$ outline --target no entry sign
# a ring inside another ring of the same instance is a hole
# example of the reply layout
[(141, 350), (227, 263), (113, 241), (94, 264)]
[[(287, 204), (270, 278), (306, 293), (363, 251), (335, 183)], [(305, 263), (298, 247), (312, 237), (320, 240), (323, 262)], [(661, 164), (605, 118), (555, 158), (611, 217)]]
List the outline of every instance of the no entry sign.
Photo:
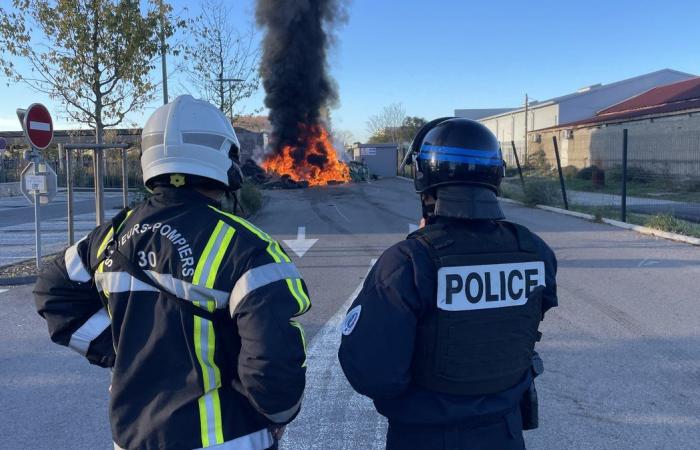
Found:
[(51, 116), (47, 108), (43, 105), (38, 103), (33, 103), (26, 111), (24, 118), (24, 128), (29, 142), (35, 147), (39, 149), (45, 149), (51, 143), (53, 136), (53, 124)]

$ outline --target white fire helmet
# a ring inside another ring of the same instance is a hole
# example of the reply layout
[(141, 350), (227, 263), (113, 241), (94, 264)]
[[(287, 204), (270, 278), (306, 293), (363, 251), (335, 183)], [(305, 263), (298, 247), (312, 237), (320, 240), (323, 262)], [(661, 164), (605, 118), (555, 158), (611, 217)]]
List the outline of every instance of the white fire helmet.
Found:
[(158, 108), (150, 117), (143, 128), (141, 144), (142, 152), (141, 161), (144, 183), (160, 175), (167, 174), (188, 174), (212, 179), (229, 186), (228, 172), (232, 165), (229, 154), (233, 146), (237, 152), (240, 148), (236, 134), (227, 117), (213, 105), (203, 100), (196, 100), (188, 94), (176, 97), (172, 102)]

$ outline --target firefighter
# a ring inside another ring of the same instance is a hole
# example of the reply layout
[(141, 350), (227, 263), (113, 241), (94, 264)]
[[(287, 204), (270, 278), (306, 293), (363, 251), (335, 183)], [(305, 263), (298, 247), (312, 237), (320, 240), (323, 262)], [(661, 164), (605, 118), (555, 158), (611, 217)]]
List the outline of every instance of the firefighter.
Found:
[(555, 255), (545, 242), (521, 225), (505, 221), (496, 196), (505, 170), (499, 145), (494, 135), (480, 123), (460, 118), (442, 118), (429, 123), (416, 135), (410, 151), (415, 170), (414, 182), (423, 207), (422, 227), (388, 250), (377, 261), (343, 321), (339, 359), (347, 379), (356, 391), (373, 399), (378, 412), (388, 418), (387, 450), (524, 449), (523, 430), (536, 427), (536, 405), (533, 377), (543, 369), (533, 347), (539, 338), (538, 325), (547, 310), (557, 305)]
[(242, 180), (239, 167), (230, 160), (239, 151), (239, 142), (228, 119), (211, 104), (182, 95), (154, 112), (143, 129), (141, 163), (144, 181), (153, 195), (130, 210), (125, 210), (69, 248), (40, 275), (34, 291), (37, 310), (47, 322), (51, 340), (79, 352), (93, 364), (112, 369), (109, 410), (113, 440), (117, 449), (174, 449), (260, 450), (274, 448), (284, 426), (298, 414), (305, 384), (306, 361), (304, 331), (294, 319), (311, 308), (307, 288), (294, 264), (276, 241), (254, 225), (221, 209), (220, 200), (225, 193), (239, 188)]

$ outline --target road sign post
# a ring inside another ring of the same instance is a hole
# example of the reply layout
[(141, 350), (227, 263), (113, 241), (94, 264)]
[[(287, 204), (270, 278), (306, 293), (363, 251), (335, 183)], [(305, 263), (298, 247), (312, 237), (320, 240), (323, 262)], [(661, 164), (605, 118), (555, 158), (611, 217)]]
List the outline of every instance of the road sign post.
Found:
[(31, 147), (26, 157), (32, 162), (23, 170), (20, 185), (23, 194), (34, 205), (35, 221), (35, 259), (37, 272), (40, 268), (41, 258), (41, 203), (48, 203), (55, 197), (57, 190), (57, 177), (52, 168), (42, 161), (40, 150), (47, 148), (53, 139), (53, 121), (47, 108), (43, 104), (35, 103), (25, 109), (17, 109), (16, 113), (24, 131), (25, 136)]

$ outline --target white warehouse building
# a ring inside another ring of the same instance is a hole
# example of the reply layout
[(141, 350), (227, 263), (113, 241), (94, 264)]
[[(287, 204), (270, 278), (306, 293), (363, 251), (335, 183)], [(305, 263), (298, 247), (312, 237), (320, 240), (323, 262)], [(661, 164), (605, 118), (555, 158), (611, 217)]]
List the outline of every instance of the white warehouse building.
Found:
[[(668, 68), (605, 85), (597, 84), (582, 88), (573, 93), (542, 101), (530, 101), (527, 110), (527, 132), (538, 130), (594, 117), (597, 112), (658, 86), (669, 84), (693, 78), (695, 75), (669, 69)], [(488, 115), (483, 113), (494, 110), (455, 109), (455, 116), (478, 120), (489, 128), (503, 144), (515, 141), (519, 154), (526, 140), (525, 121), (525, 107), (507, 110), (497, 110), (496, 114)]]

